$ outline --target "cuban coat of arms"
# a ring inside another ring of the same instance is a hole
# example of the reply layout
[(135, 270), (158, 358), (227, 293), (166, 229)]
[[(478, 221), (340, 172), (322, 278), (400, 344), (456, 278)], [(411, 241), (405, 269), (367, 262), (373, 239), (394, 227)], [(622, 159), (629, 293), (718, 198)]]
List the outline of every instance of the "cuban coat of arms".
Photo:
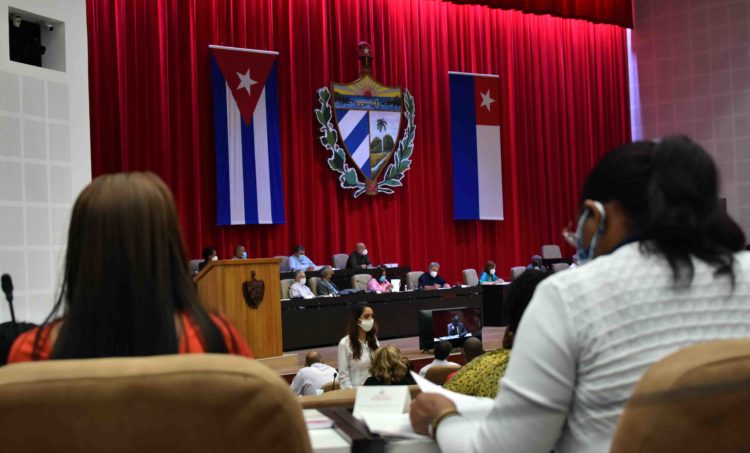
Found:
[(317, 91), (320, 108), (315, 110), (316, 118), (320, 125), (320, 142), (331, 153), (327, 161), (330, 168), (339, 174), (339, 181), (342, 188), (354, 190), (355, 199), (363, 194), (374, 195), (379, 193), (394, 194), (394, 188), (402, 187), (405, 174), (410, 168), (415, 133), (414, 114), (414, 100), (408, 90), (381, 84), (372, 77), (371, 69), (372, 53), (368, 43), (359, 43), (359, 58), (362, 62), (359, 79), (349, 84), (334, 83)]

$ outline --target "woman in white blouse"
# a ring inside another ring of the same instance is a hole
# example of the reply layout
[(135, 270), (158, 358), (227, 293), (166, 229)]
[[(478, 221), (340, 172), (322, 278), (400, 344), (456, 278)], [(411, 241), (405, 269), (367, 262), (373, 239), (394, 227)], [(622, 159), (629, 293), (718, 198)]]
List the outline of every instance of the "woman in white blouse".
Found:
[(565, 235), (575, 243), (581, 267), (574, 272), (557, 273), (540, 284), (524, 314), (514, 341), (513, 352), (492, 409), (478, 423), (460, 415), (453, 403), (443, 396), (423, 393), (412, 403), (410, 415), (415, 432), (434, 434), (442, 451), (604, 452), (609, 450), (617, 422), (637, 382), (651, 365), (681, 348), (707, 341), (750, 337), (750, 254), (744, 251), (745, 237), (741, 228), (725, 213), (718, 200), (718, 171), (711, 157), (699, 146), (685, 137), (672, 137), (656, 142), (639, 142), (622, 146), (603, 157), (587, 178), (581, 195), (581, 213), (576, 233)]
[(301, 298), (310, 299), (315, 297), (310, 288), (306, 284), (306, 279), (305, 272), (300, 270), (295, 275), (295, 282), (290, 286), (289, 291), (289, 298)]
[(373, 354), (380, 347), (376, 336), (377, 328), (374, 319), (373, 309), (368, 304), (358, 304), (352, 306), (349, 324), (349, 334), (342, 338), (338, 346), (338, 368), (341, 388), (351, 388), (361, 386), (370, 375), (369, 370)]

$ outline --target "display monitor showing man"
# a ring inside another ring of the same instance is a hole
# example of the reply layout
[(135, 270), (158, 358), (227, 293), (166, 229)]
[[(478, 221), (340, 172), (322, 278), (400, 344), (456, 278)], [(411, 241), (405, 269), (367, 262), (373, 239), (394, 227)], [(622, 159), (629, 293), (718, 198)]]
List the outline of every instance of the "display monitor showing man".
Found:
[(454, 315), (451, 321), (447, 326), (447, 336), (466, 336), (467, 332), (463, 322), (462, 323), (458, 315)]

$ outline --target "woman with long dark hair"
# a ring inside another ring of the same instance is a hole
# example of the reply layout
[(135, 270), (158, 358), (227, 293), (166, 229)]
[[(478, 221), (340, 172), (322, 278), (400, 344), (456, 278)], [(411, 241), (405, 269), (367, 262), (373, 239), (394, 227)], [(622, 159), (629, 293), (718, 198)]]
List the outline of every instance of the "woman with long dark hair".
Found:
[(189, 274), (173, 198), (167, 186), (153, 173), (120, 173), (97, 177), (80, 194), (73, 208), (70, 225), (63, 280), (59, 296), (52, 311), (41, 326), (18, 337), (11, 350), (9, 362), (34, 360), (142, 356), (196, 352), (233, 353), (250, 356), (249, 348), (223, 317), (209, 314), (202, 307), (194, 284)]
[(342, 338), (338, 345), (338, 368), (341, 388), (349, 388), (361, 386), (370, 375), (369, 370), (373, 355), (379, 346), (377, 338), (377, 326), (374, 319), (374, 313), (372, 307), (367, 304), (352, 304), (348, 326), (348, 335)]
[(745, 234), (719, 205), (717, 168), (709, 155), (698, 145), (683, 137), (672, 137), (656, 142), (640, 142), (622, 146), (601, 158), (583, 185), (580, 217), (574, 238), (581, 266), (577, 271), (554, 274), (538, 286), (516, 332), (513, 353), (493, 408), (471, 433), (451, 402), (436, 395), (421, 395), (411, 406), (412, 425), (419, 432), (436, 431), (442, 451), (550, 451), (567, 452), (608, 451), (620, 415), (635, 386), (649, 366), (681, 348), (705, 341), (750, 337), (750, 254), (744, 252)]

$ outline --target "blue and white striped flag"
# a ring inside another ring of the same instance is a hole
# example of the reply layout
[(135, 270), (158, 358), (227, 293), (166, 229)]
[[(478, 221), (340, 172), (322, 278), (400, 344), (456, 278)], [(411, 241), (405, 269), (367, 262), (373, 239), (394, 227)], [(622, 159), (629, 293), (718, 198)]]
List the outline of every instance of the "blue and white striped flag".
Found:
[(214, 105), (218, 208), (218, 225), (276, 224), (285, 222), (280, 143), (278, 95), (278, 53), (265, 51), (214, 46), (210, 46), (212, 82)]
[(490, 75), (449, 72), (451, 104), (452, 162), (454, 193), (454, 220), (504, 220), (503, 205), (500, 127), (499, 81), (498, 75)]

